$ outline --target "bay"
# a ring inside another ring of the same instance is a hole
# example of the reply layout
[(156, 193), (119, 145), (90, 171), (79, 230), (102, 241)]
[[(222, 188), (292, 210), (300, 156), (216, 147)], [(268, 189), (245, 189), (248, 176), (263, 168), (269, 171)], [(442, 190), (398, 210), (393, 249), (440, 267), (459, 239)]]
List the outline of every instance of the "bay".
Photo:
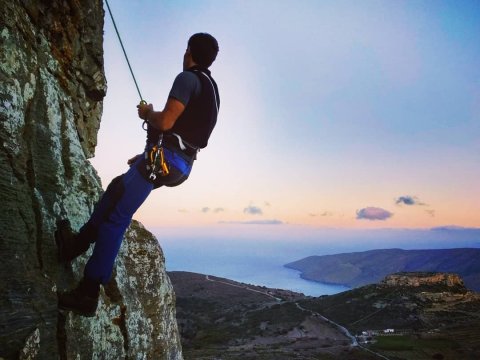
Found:
[(173, 241), (164, 241), (161, 245), (165, 254), (167, 271), (186, 271), (221, 277), (244, 283), (273, 288), (284, 289), (302, 293), (309, 296), (318, 296), (335, 294), (350, 289), (346, 286), (327, 284), (301, 279), (299, 271), (284, 267), (285, 264), (307, 255), (310, 251), (304, 248), (298, 258), (284, 247), (276, 244), (258, 242), (254, 244), (242, 242), (233, 242), (226, 245), (218, 241), (196, 240), (189, 241), (183, 240), (181, 242)]
[(156, 236), (165, 254), (167, 271), (187, 271), (217, 276), (245, 283), (300, 292), (310, 296), (328, 295), (338, 293), (350, 289), (343, 286), (319, 283), (302, 279), (298, 271), (284, 267), (285, 264), (313, 255), (327, 255), (379, 249), (397, 248), (408, 249), (434, 249), (468, 247), (480, 248), (480, 228), (443, 227), (428, 229), (400, 229), (354, 230), (320, 229), (301, 236), (295, 227), (291, 232), (287, 226), (281, 226), (282, 233), (274, 236), (266, 236), (263, 231), (263, 238), (249, 235), (223, 227), (223, 232), (199, 229), (192, 237), (192, 230), (175, 228), (157, 228), (151, 229)]

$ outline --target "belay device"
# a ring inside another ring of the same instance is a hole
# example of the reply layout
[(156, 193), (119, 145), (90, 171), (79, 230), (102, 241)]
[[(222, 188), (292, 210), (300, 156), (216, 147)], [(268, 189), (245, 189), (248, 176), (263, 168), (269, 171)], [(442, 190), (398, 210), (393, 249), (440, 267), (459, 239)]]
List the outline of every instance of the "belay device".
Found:
[[(152, 149), (145, 151), (146, 168), (150, 173), (148, 178), (152, 181), (156, 180), (157, 175), (166, 176), (169, 174), (168, 166), (165, 160), (163, 148), (163, 133), (160, 133), (158, 143), (154, 145)], [(146, 105), (147, 103), (142, 96), (138, 85), (131, 66), (126, 52), (118, 30), (111, 10), (109, 5), (108, 0), (105, 0), (115, 30), (123, 52), (140, 98), (140, 105)], [(151, 126), (145, 119), (141, 127), (148, 132), (148, 127)], [(145, 129), (145, 124), (147, 124), (147, 129)]]

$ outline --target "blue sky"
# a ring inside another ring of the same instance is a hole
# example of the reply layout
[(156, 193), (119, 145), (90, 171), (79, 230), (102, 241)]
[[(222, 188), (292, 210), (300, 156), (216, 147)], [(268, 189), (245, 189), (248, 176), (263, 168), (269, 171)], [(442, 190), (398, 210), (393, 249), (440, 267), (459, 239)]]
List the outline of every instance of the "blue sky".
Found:
[[(219, 85), (222, 100), (220, 118), (208, 148), (201, 152), (189, 180), (179, 188), (157, 190), (135, 216), (148, 226), (215, 229), (246, 224), (251, 232), (281, 232), (288, 226), (298, 229), (338, 228), (342, 229), (421, 228), (449, 225), (480, 227), (480, 66), (480, 1), (222, 1), (109, 1), (144, 97), (158, 109), (162, 109), (174, 77), (181, 71), (182, 57), (189, 36), (196, 32), (211, 32), (219, 41), (220, 53), (211, 70)], [(105, 17), (105, 65), (108, 87), (96, 156), (92, 161), (106, 186), (113, 177), (126, 170), (126, 159), (142, 150), (144, 139), (135, 107), (139, 100), (109, 18)], [(397, 200), (402, 197), (416, 199), (410, 203)]]

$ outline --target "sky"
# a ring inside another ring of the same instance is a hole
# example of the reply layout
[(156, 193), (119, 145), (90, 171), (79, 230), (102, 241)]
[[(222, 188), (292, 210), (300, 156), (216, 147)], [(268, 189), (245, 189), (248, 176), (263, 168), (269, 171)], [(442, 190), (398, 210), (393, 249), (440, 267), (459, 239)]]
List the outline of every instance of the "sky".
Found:
[[(221, 104), (218, 122), (207, 148), (200, 152), (189, 179), (179, 187), (156, 189), (134, 216), (146, 226), (190, 235), (216, 233), (227, 235), (243, 232), (259, 237), (306, 234), (322, 229), (358, 230), (393, 229), (427, 229), (445, 226), (480, 227), (480, 18), (480, 1), (348, 1), (266, 0), (142, 1), (110, 0), (112, 10), (144, 99), (162, 110), (175, 77), (182, 69), (182, 60), (189, 36), (197, 32), (209, 32), (217, 38), (221, 50), (211, 70), (220, 90)], [(105, 66), (108, 88), (95, 156), (91, 161), (100, 175), (104, 188), (116, 176), (128, 170), (127, 159), (142, 151), (146, 139), (136, 112), (139, 98), (109, 17), (106, 12), (104, 35)]]

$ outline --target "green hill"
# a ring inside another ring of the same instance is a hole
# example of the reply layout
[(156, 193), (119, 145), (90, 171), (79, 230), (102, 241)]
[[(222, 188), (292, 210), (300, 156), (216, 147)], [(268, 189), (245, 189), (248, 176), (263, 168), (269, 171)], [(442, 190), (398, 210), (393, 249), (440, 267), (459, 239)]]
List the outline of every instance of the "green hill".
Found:
[[(369, 344), (362, 344), (362, 337), (358, 337), (360, 344), (391, 359), (480, 359), (480, 295), (468, 290), (462, 285), (462, 281), (457, 275), (436, 273), (400, 273), (388, 276), (379, 284), (368, 285), (334, 295), (298, 301), (302, 307), (317, 312), (347, 328), (351, 333), (359, 335), (363, 333), (367, 334), (364, 340), (369, 339)], [(385, 329), (392, 329), (393, 333), (384, 334)]]
[(298, 305), (298, 300), (307, 298), (304, 295), (285, 290), (273, 289), (235, 282), (231, 280), (205, 275), (186, 272), (169, 272), (176, 294), (177, 321), (179, 326), (185, 359), (206, 360), (218, 359), (265, 360), (316, 359), (374, 360), (376, 356), (351, 346), (352, 340), (335, 326)]
[[(185, 359), (206, 360), (216, 359), (269, 360), (312, 359), (370, 360), (382, 358), (411, 360), (450, 359), (475, 360), (480, 358), (480, 294), (466, 290), (459, 275), (444, 273), (400, 273), (389, 275), (379, 284), (365, 286), (334, 295), (315, 298), (284, 290), (270, 289), (206, 275), (183, 272), (169, 272), (177, 297), (177, 319), (181, 335)], [(384, 334), (384, 329), (393, 329), (393, 333)], [(351, 335), (357, 335), (355, 342)]]

